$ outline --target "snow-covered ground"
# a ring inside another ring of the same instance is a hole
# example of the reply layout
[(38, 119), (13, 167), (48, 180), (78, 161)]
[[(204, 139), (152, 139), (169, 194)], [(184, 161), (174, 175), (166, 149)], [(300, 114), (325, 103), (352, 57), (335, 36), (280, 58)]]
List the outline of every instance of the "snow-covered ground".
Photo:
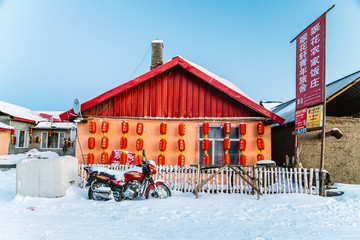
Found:
[(52, 199), (24, 197), (16, 195), (16, 169), (0, 172), (0, 240), (6, 240), (24, 239), (28, 240), (51, 239), (220, 239), (359, 239), (360, 233), (360, 185), (335, 184), (339, 189), (345, 192), (342, 196), (325, 198), (316, 196), (296, 194), (263, 195), (260, 200), (256, 200), (256, 196), (232, 194), (210, 194), (200, 193), (198, 200), (192, 193), (173, 192), (172, 198), (157, 200), (151, 200), (95, 202), (87, 199), (87, 190), (76, 187), (70, 187), (65, 197)]

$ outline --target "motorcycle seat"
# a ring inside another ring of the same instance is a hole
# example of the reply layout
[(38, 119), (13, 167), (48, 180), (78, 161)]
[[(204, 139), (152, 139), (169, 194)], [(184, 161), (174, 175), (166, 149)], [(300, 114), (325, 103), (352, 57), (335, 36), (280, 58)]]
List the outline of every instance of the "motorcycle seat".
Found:
[(116, 179), (115, 176), (116, 175), (112, 175), (105, 172), (100, 172), (100, 174), (98, 174), (109, 178), (111, 179), (114, 180)]

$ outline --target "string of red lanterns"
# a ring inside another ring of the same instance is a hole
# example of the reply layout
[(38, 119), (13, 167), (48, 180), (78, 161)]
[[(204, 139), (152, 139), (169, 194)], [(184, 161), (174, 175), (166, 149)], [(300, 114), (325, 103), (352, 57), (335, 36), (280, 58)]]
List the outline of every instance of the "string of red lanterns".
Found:
[[(90, 121), (89, 124), (89, 131), (91, 134), (91, 135), (88, 139), (88, 144), (89, 152), (87, 162), (90, 165), (94, 164), (94, 153), (93, 153), (95, 146), (95, 139), (94, 135), (96, 132), (96, 122), (94, 121)], [(51, 130), (49, 130), (49, 136), (51, 136)]]
[(241, 135), (239, 142), (240, 157), (240, 165), (247, 165), (247, 158), (244, 152), (246, 149), (246, 142), (245, 138), (246, 130), (246, 124), (244, 123), (240, 123), (239, 130), (240, 128), (240, 137)]
[(29, 130), (29, 143), (33, 142), (32, 141), (32, 138), (33, 130), (31, 127)]
[(165, 138), (165, 136), (167, 132), (167, 124), (164, 122), (163, 121), (160, 125), (160, 133), (162, 137), (159, 143), (160, 156), (159, 154), (158, 159), (158, 165), (163, 165), (165, 164), (165, 160), (164, 151), (166, 150), (167, 142)]
[(121, 155), (120, 156), (120, 163), (121, 165), (125, 165), (127, 162), (127, 155), (125, 151), (127, 147), (127, 134), (129, 131), (129, 123), (127, 121), (123, 121), (122, 124), (122, 130), (123, 136), (120, 140), (120, 147), (122, 151)]
[(16, 142), (16, 137), (14, 136), (15, 132), (15, 130), (13, 129), (11, 129), (11, 143), (13, 146)]
[(208, 122), (204, 122), (202, 127), (202, 131), (204, 135), (204, 138), (202, 142), (202, 148), (204, 152), (203, 161), (203, 165), (210, 165), (210, 156), (208, 155), (209, 145), (210, 145), (208, 137), (209, 131), (209, 124)]
[(179, 136), (180, 134), (180, 139), (178, 141), (178, 148), (180, 152), (180, 155), (178, 157), (178, 165), (181, 167), (185, 166), (185, 158), (184, 154), (185, 148), (185, 140), (183, 138), (185, 134), (185, 125), (184, 123), (180, 123), (178, 128)]
[(136, 127), (136, 132), (138, 135), (138, 139), (136, 141), (136, 149), (138, 152), (138, 154), (135, 159), (135, 165), (141, 164), (142, 153), (141, 152), (143, 149), (144, 142), (140, 135), (142, 135), (144, 130), (144, 126), (143, 123), (139, 122)]
[(230, 163), (230, 156), (228, 152), (228, 151), (230, 148), (230, 140), (229, 135), (231, 132), (231, 126), (230, 122), (226, 122), (225, 124), (224, 122), (224, 133), (226, 136), (223, 141), (223, 147), (225, 151), (223, 158), (223, 164), (225, 165), (229, 165)]
[(107, 121), (103, 121), (102, 124), (101, 130), (103, 134), (103, 136), (101, 140), (101, 147), (103, 150), (102, 154), (101, 155), (101, 163), (104, 164), (108, 164), (109, 160), (109, 156), (106, 150), (107, 150), (109, 142), (109, 140), (107, 136), (107, 134), (109, 130), (109, 122)]
[(263, 123), (261, 122), (260, 121), (257, 125), (257, 132), (259, 136), (258, 135), (257, 142), (257, 147), (259, 151), (259, 154), (257, 156), (257, 161), (263, 160), (265, 159), (263, 153), (264, 148), (265, 150), (265, 145), (264, 141), (263, 136), (265, 132), (265, 128)]

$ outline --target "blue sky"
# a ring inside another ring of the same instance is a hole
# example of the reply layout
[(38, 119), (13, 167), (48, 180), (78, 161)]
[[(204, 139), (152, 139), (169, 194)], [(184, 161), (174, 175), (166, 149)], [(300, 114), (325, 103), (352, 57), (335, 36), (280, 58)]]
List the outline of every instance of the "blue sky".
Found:
[[(267, 0), (229, 1), (108, 1), (80, 0), (0, 0), (0, 100), (35, 110), (48, 110), (65, 111), (71, 108), (74, 99), (79, 98), (81, 102), (87, 101), (129, 80), (145, 55), (153, 39), (162, 39), (164, 43), (164, 62), (179, 55), (234, 83), (257, 102), (261, 100), (275, 100), (286, 101), (295, 97), (295, 43), (289, 44), (291, 40), (313, 21), (334, 4), (335, 8), (327, 14), (327, 57), (326, 74), (328, 83), (354, 72), (360, 70), (360, 0), (274, 1)], [(133, 78), (148, 71), (150, 64), (150, 50), (144, 61), (137, 70)]]

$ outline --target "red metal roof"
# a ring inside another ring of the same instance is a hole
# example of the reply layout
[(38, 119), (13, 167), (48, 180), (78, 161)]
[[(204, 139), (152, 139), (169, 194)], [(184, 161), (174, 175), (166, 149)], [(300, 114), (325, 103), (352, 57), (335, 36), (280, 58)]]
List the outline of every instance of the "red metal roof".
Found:
[[(170, 61), (140, 76), (82, 104), (81, 109), (83, 115), (103, 116), (154, 117), (168, 117), (172, 118), (181, 117), (189, 118), (202, 117), (264, 117), (269, 118), (280, 124), (285, 120), (264, 108), (253, 101), (234, 85), (228, 81), (217, 76), (197, 65), (180, 57), (176, 57)], [(71, 118), (74, 113), (72, 109), (59, 115), (62, 120)]]

